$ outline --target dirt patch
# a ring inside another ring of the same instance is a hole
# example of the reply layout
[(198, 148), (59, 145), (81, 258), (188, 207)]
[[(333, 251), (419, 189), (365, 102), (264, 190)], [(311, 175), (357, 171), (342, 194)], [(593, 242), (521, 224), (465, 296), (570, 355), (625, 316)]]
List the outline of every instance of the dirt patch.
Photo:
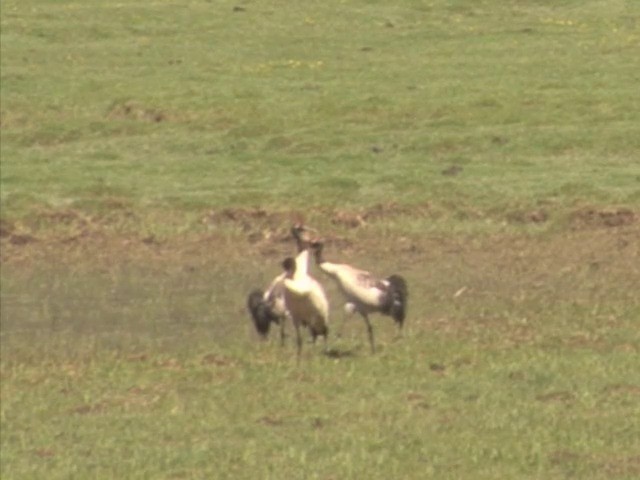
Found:
[(455, 176), (459, 174), (463, 171), (463, 167), (459, 165), (454, 164), (445, 169), (441, 171), (441, 174), (445, 176)]
[(107, 114), (107, 118), (121, 120), (132, 120), (158, 123), (167, 120), (168, 116), (166, 112), (153, 108), (146, 107), (134, 101), (118, 102), (113, 103)]
[(33, 453), (37, 456), (41, 458), (50, 458), (55, 456), (56, 455), (56, 451), (52, 449), (46, 448), (42, 448), (34, 451)]
[(633, 224), (637, 221), (637, 216), (635, 212), (627, 208), (620, 208), (612, 207), (600, 209), (592, 207), (588, 207), (573, 212), (570, 216), (570, 222), (572, 227), (577, 229), (584, 228), (606, 228), (627, 226)]
[[(358, 209), (316, 208), (303, 212), (295, 210), (273, 210), (265, 208), (229, 208), (209, 210), (183, 233), (161, 234), (149, 231), (147, 224), (156, 225), (153, 218), (142, 218), (126, 207), (109, 209), (104, 213), (87, 214), (76, 209), (42, 210), (20, 220), (1, 220), (0, 225), (0, 263), (35, 264), (57, 259), (71, 264), (89, 260), (95, 265), (125, 264), (136, 259), (148, 264), (163, 260), (196, 266), (214, 258), (236, 260), (256, 254), (264, 258), (279, 258), (291, 254), (293, 245), (290, 229), (293, 223), (306, 220), (319, 230), (319, 234), (338, 259), (349, 257), (357, 265), (361, 256), (366, 263), (393, 259), (396, 264), (414, 266), (416, 261), (439, 262), (443, 256), (455, 261), (462, 258), (475, 269), (501, 272), (518, 270), (518, 276), (527, 271), (539, 271), (536, 284), (544, 288), (544, 278), (550, 270), (567, 275), (579, 273), (586, 268), (603, 272), (622, 262), (630, 273), (636, 270), (640, 247), (637, 215), (629, 209), (610, 209), (581, 211), (573, 214), (578, 221), (617, 226), (592, 228), (587, 237), (582, 229), (569, 228), (552, 232), (548, 238), (499, 234), (470, 241), (456, 234), (405, 235), (381, 237), (373, 224), (412, 218), (430, 218), (435, 214), (429, 204), (407, 206), (389, 202)], [(483, 293), (465, 283), (452, 286), (451, 294), (456, 301)], [(184, 216), (162, 215), (162, 231), (184, 230)], [(547, 214), (543, 211), (523, 211), (513, 217), (516, 222), (542, 222)]]
[(609, 478), (623, 477), (624, 478), (640, 478), (640, 455), (632, 455), (630, 456), (613, 457), (597, 461), (594, 466), (599, 470), (605, 472)]
[(577, 462), (582, 459), (581, 455), (571, 451), (567, 450), (554, 450), (549, 456), (549, 461), (552, 465), (557, 466), (561, 466)]
[(0, 219), (0, 239), (6, 238), (10, 237), (15, 230), (15, 226), (14, 223), (3, 219)]
[(633, 396), (640, 397), (640, 385), (628, 384), (612, 384), (607, 386), (603, 389), (603, 393), (608, 395), (619, 396), (624, 396), (628, 395)]
[(531, 223), (538, 224), (546, 222), (549, 220), (549, 215), (547, 211), (543, 209), (535, 209), (537, 210), (518, 211), (514, 211), (507, 214), (506, 218), (510, 223), (523, 224), (529, 224)]
[(428, 203), (413, 205), (401, 205), (394, 202), (388, 202), (386, 203), (379, 203), (370, 207), (350, 210), (346, 209), (335, 209), (325, 213), (332, 224), (348, 228), (359, 228), (371, 223), (383, 221), (405, 216), (414, 216), (423, 217), (431, 213), (431, 208)]
[(201, 218), (201, 222), (209, 227), (221, 226), (232, 224), (238, 227), (247, 234), (248, 240), (252, 243), (256, 243), (260, 241), (268, 240), (287, 241), (290, 237), (291, 224), (304, 221), (302, 213), (294, 211), (289, 212), (271, 211), (261, 208), (225, 208), (221, 210), (211, 210)]
[(0, 220), (0, 241), (7, 241), (9, 244), (19, 246), (38, 241), (37, 238), (31, 234), (23, 231), (13, 223), (5, 220)]
[(103, 412), (107, 409), (107, 405), (103, 402), (100, 402), (92, 404), (85, 404), (75, 407), (68, 412), (72, 414), (82, 415), (95, 414), (99, 414)]
[(296, 210), (282, 211), (271, 211), (261, 208), (226, 208), (219, 210), (211, 210), (201, 218), (202, 223), (211, 226), (226, 224), (235, 224), (250, 235), (250, 240), (257, 241), (266, 238), (279, 237), (281, 241), (290, 240), (289, 229), (293, 223), (305, 223), (305, 218), (323, 218), (328, 219), (330, 224), (350, 229), (363, 227), (367, 224), (395, 218), (402, 216), (423, 216), (431, 211), (428, 204), (405, 206), (392, 202), (380, 203), (367, 208), (351, 209), (331, 208), (313, 208), (304, 212)]
[(411, 391), (406, 394), (406, 398), (407, 402), (411, 405), (411, 407), (423, 410), (427, 410), (431, 408), (431, 407), (427, 400), (427, 397), (420, 393)]
[(570, 450), (560, 449), (550, 453), (548, 457), (549, 463), (553, 466), (564, 468), (580, 465), (587, 466), (592, 470), (606, 474), (606, 478), (637, 478), (640, 474), (640, 455), (616, 456), (604, 457), (600, 455), (589, 455), (579, 454)]
[(275, 416), (271, 416), (267, 415), (258, 419), (257, 422), (263, 425), (273, 427), (283, 426), (285, 422), (286, 421), (282, 418)]
[(233, 366), (235, 362), (228, 358), (220, 355), (212, 354), (208, 354), (203, 356), (201, 360), (201, 365), (229, 366)]
[(574, 394), (570, 392), (566, 391), (556, 391), (554, 392), (550, 392), (545, 394), (537, 395), (536, 400), (546, 403), (559, 403), (564, 404), (572, 402), (575, 398)]

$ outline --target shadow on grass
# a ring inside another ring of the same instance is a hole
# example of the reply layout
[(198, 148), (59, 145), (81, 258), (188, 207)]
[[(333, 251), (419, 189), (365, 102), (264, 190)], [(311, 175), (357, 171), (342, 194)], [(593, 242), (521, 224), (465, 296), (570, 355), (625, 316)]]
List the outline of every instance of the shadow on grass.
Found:
[(344, 349), (333, 347), (323, 352), (326, 357), (335, 359), (350, 358), (356, 357), (356, 349)]

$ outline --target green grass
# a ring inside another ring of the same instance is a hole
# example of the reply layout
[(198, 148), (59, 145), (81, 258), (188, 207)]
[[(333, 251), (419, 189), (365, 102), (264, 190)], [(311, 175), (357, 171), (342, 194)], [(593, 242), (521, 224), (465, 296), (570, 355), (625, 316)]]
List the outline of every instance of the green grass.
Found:
[[(274, 274), (276, 265), (253, 253), (221, 261), (222, 255), (149, 266), (146, 258), (109, 264), (109, 256), (71, 266), (54, 263), (26, 271), (19, 267), (3, 268), (2, 402), (1, 406), (3, 478), (87, 478), (363, 478), (635, 478), (638, 473), (640, 375), (637, 370), (639, 305), (635, 289), (640, 271), (626, 262), (640, 253), (632, 244), (618, 254), (607, 253), (607, 248), (555, 236), (540, 239), (512, 238), (495, 252), (493, 242), (434, 247), (423, 259), (431, 265), (428, 272), (407, 253), (398, 257), (411, 288), (411, 309), (404, 338), (397, 340), (392, 322), (377, 317), (374, 323), (380, 352), (370, 355), (362, 322), (354, 317), (342, 328), (338, 295), (327, 285), (333, 304), (332, 332), (343, 331), (343, 337), (331, 336), (330, 347), (337, 357), (322, 356), (320, 346), (305, 345), (301, 365), (296, 365), (292, 337), (282, 349), (275, 336), (268, 344), (258, 342), (243, 307), (245, 293)], [(373, 259), (379, 270), (391, 270), (393, 259)]]
[[(1, 332), (0, 475), (3, 479), (46, 478), (482, 479), (631, 479), (640, 477), (639, 269), (640, 168), (639, 7), (632, 1), (404, 1), (302, 2), (2, 0), (0, 75)], [(405, 334), (399, 341), (389, 319), (374, 320), (379, 353), (370, 355), (361, 319), (348, 320), (340, 339), (340, 295), (326, 282), (332, 306), (331, 356), (322, 355), (320, 346), (305, 345), (301, 365), (296, 365), (291, 337), (286, 346), (258, 342), (244, 307), (249, 289), (266, 285), (292, 247), (281, 239), (297, 211), (328, 237), (326, 255), (383, 273), (401, 272), (410, 283), (410, 310)]]
[[(19, 216), (37, 207), (71, 206), (92, 211), (116, 197), (131, 200), (137, 208), (190, 210), (229, 205), (366, 205), (387, 197), (403, 203), (452, 202), (484, 208), (551, 200), (561, 203), (585, 202), (639, 204), (640, 98), (636, 84), (640, 63), (633, 51), (640, 39), (635, 28), (640, 10), (630, 2), (566, 2), (560, 7), (544, 2), (406, 2), (399, 6), (377, 2), (323, 3), (294, 6), (274, 3), (244, 5), (245, 11), (234, 12), (235, 2), (172, 2), (143, 6), (133, 2), (2, 2), (2, 203), (6, 215)], [(440, 173), (453, 164), (464, 168), (454, 179)]]

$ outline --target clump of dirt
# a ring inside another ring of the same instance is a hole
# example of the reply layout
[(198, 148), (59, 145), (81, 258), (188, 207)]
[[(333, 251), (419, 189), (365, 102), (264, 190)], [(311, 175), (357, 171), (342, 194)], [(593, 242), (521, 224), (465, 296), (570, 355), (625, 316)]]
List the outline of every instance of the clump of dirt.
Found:
[(234, 362), (230, 359), (226, 357), (221, 355), (211, 354), (207, 354), (201, 358), (201, 365), (229, 366), (233, 366)]
[(549, 456), (549, 460), (552, 465), (561, 465), (569, 463), (573, 463), (581, 460), (581, 456), (574, 452), (567, 450), (556, 450), (552, 452)]
[(11, 222), (8, 221), (4, 219), (0, 219), (0, 239), (10, 237), (15, 230), (15, 225)]
[(431, 211), (428, 203), (410, 206), (406, 205), (400, 205), (394, 202), (376, 204), (371, 207), (354, 210), (338, 209), (329, 212), (332, 224), (353, 229), (364, 227), (369, 223), (410, 215), (417, 216), (423, 216)]
[(81, 415), (94, 414), (99, 414), (104, 412), (107, 408), (107, 404), (104, 402), (98, 402), (93, 404), (84, 404), (76, 407), (69, 410), (68, 413), (73, 414)]
[(441, 174), (445, 176), (455, 176), (459, 174), (463, 171), (463, 167), (462, 167), (458, 165), (454, 164), (445, 169), (441, 171)]
[(619, 227), (631, 225), (637, 221), (637, 217), (635, 212), (628, 208), (619, 208), (613, 207), (601, 209), (590, 207), (578, 210), (570, 216), (571, 226), (576, 229), (583, 228), (596, 228)]
[(366, 221), (361, 213), (357, 212), (343, 211), (337, 211), (332, 214), (331, 221), (332, 224), (348, 228), (359, 228), (365, 226), (367, 222)]
[(601, 460), (594, 465), (597, 469), (606, 473), (609, 478), (625, 477), (626, 478), (638, 478), (640, 475), (640, 455), (632, 455), (628, 456), (614, 456)]
[(12, 245), (18, 246), (36, 242), (37, 238), (30, 233), (23, 231), (13, 223), (0, 218), (0, 240), (7, 240)]
[(549, 219), (549, 215), (546, 210), (542, 209), (538, 209), (534, 210), (522, 211), (517, 211), (511, 212), (507, 214), (507, 220), (511, 223), (525, 224), (529, 224), (533, 223), (536, 224), (545, 223)]
[(555, 391), (557, 392), (552, 392), (545, 394), (538, 395), (536, 398), (539, 401), (547, 403), (567, 403), (573, 401), (575, 397), (571, 392), (565, 391)]
[(640, 397), (640, 385), (630, 384), (611, 384), (603, 388), (603, 393), (611, 395), (627, 395)]
[(271, 211), (261, 208), (227, 208), (220, 210), (211, 210), (201, 219), (201, 223), (210, 227), (222, 226), (231, 224), (240, 228), (247, 236), (247, 240), (254, 245), (262, 243), (283, 243), (290, 240), (290, 232), (291, 224), (301, 219), (302, 215), (297, 212), (291, 212)]
[[(233, 225), (239, 227), (247, 236), (248, 242), (254, 245), (263, 244), (279, 244), (286, 243), (291, 241), (290, 229), (292, 224), (299, 222), (305, 223), (305, 217), (312, 218), (327, 218), (332, 225), (350, 229), (356, 229), (364, 227), (370, 223), (376, 222), (405, 215), (422, 215), (429, 211), (429, 205), (407, 206), (402, 206), (393, 202), (383, 203), (367, 208), (350, 210), (334, 208), (320, 208), (310, 209), (305, 212), (295, 210), (287, 211), (272, 211), (262, 208), (226, 208), (219, 210), (211, 210), (201, 219), (202, 223), (210, 227)], [(347, 248), (351, 243), (342, 237), (330, 236), (323, 236), (324, 242)]]
[(164, 112), (153, 108), (148, 108), (133, 101), (127, 101), (125, 102), (114, 102), (107, 113), (107, 118), (111, 119), (143, 121), (159, 123), (168, 119), (168, 115)]
[(34, 223), (51, 226), (54, 225), (78, 225), (85, 226), (93, 222), (92, 218), (79, 211), (72, 209), (64, 209), (62, 210), (45, 210), (38, 213), (34, 218)]
[(275, 416), (265, 415), (257, 420), (258, 423), (268, 426), (274, 427), (281, 426), (285, 423), (283, 418)]

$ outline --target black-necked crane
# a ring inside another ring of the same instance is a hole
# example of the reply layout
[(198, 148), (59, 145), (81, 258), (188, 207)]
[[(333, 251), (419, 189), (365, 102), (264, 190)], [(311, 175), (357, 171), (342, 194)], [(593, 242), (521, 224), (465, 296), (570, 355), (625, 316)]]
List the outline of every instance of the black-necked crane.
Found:
[[(266, 338), (268, 334), (272, 323), (280, 324), (281, 329), (281, 344), (284, 344), (285, 328), (285, 321), (288, 314), (285, 303), (284, 294), (284, 279), (287, 274), (286, 270), (274, 278), (269, 286), (264, 292), (259, 289), (255, 289), (250, 292), (247, 298), (247, 307), (251, 315), (252, 320), (257, 332), (262, 338)], [(310, 243), (309, 231), (315, 231), (299, 223), (297, 223), (291, 229), (291, 233), (296, 242), (298, 251), (298, 256), (296, 260), (298, 264), (297, 268), (298, 272), (308, 272), (309, 255), (308, 250)]]
[(392, 317), (400, 330), (402, 329), (406, 315), (408, 292), (406, 281), (399, 275), (392, 275), (384, 279), (378, 279), (369, 272), (346, 264), (340, 264), (328, 262), (324, 259), (323, 252), (324, 243), (315, 240), (311, 245), (317, 265), (325, 274), (334, 279), (346, 300), (345, 309), (348, 313), (359, 312), (366, 324), (371, 350), (375, 353), (375, 347), (373, 330), (369, 317), (370, 313), (378, 312)]
[(309, 247), (307, 240), (300, 240), (298, 244), (300, 251), (295, 259), (290, 257), (286, 258), (282, 265), (285, 273), (284, 284), (284, 296), (286, 308), (296, 331), (297, 349), (297, 358), (299, 362), (302, 347), (301, 326), (307, 326), (315, 343), (318, 336), (323, 336), (326, 350), (329, 316), (329, 303), (324, 289), (320, 283), (308, 273)]
[(283, 272), (274, 278), (266, 291), (256, 289), (251, 292), (247, 299), (247, 306), (250, 313), (257, 332), (262, 338), (266, 338), (270, 329), (271, 323), (275, 323), (280, 325), (280, 330), (281, 344), (284, 344), (285, 328), (285, 322), (287, 314), (284, 297), (284, 280), (286, 273)]

